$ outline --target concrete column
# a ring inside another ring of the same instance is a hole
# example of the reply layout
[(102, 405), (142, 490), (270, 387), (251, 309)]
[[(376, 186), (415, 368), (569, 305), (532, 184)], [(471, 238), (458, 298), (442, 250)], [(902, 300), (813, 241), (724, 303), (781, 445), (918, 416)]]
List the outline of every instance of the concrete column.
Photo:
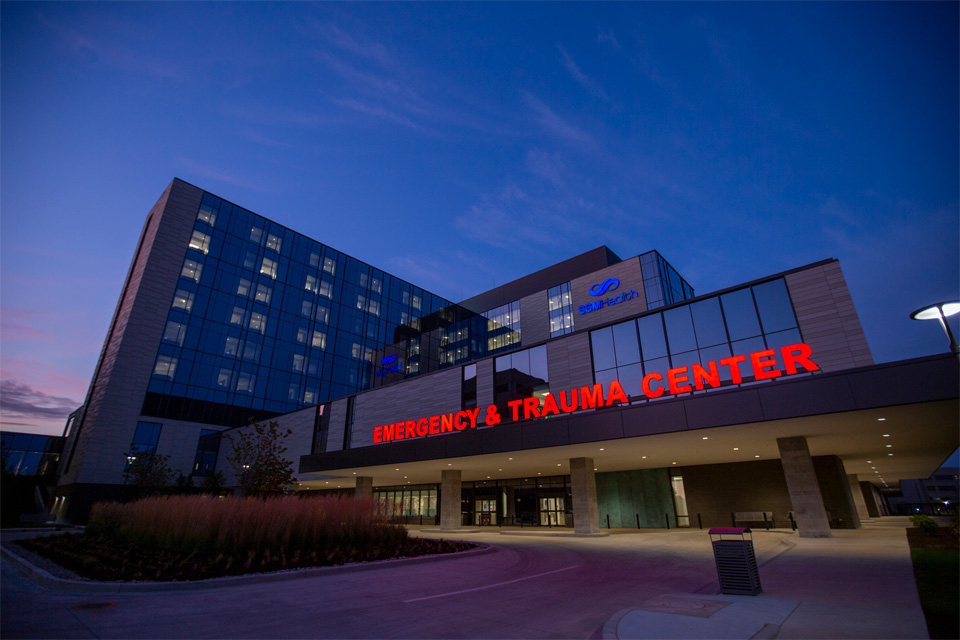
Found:
[(582, 534), (599, 533), (599, 519), (594, 462), (592, 458), (570, 458), (570, 469), (574, 526), (575, 533)]
[(461, 529), (461, 470), (443, 470), (441, 475), (440, 500), (440, 531), (452, 531)]
[(783, 469), (794, 515), (800, 537), (814, 537), (819, 538), (832, 537), (823, 499), (805, 437), (797, 436), (777, 439)]
[(355, 498), (372, 497), (372, 477), (357, 476), (356, 481)]
[(866, 505), (867, 510), (870, 517), (878, 517), (885, 515), (882, 511), (876, 498), (875, 490), (872, 484), (868, 482), (860, 482), (861, 495)]
[(868, 520), (870, 516), (860, 486), (858, 479), (856, 474), (848, 474), (847, 477), (852, 499), (856, 508), (857, 513), (861, 522)]

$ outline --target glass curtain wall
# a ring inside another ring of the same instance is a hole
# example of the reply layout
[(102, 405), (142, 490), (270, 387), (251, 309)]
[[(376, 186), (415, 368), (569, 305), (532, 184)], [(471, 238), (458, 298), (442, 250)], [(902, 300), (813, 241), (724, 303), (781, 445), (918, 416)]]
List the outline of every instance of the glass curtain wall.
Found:
[[(716, 361), (735, 354), (745, 354), (766, 349), (775, 349), (802, 341), (795, 314), (783, 278), (778, 279), (680, 306), (591, 332), (591, 341), (595, 382), (605, 384), (617, 378), (629, 396), (639, 401), (646, 400), (641, 387), (643, 376), (651, 371), (665, 374), (668, 369)], [(748, 361), (739, 363), (743, 384), (756, 383), (751, 365)], [(732, 378), (727, 367), (720, 367), (721, 385), (730, 385)], [(709, 388), (692, 393), (706, 393)]]

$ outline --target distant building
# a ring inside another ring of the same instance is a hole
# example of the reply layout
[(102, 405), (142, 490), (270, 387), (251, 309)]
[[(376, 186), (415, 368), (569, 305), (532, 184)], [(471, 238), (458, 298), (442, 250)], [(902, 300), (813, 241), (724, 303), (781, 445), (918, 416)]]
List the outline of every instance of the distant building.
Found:
[(900, 495), (889, 497), (888, 502), (893, 512), (907, 515), (920, 512), (930, 515), (946, 515), (956, 513), (960, 499), (960, 468), (954, 467), (940, 467), (933, 475), (924, 479), (904, 479), (900, 481)]
[(64, 442), (64, 438), (60, 436), (42, 435), (28, 433), (5, 431), (0, 431), (0, 456), (5, 474), (20, 476), (35, 476), (56, 477), (58, 465)]
[(293, 432), (288, 444), (300, 491), (354, 491), (386, 500), (398, 521), (439, 521), (441, 527), (500, 525), (562, 526), (589, 533), (600, 527), (714, 526), (732, 524), (798, 526), (802, 535), (823, 536), (886, 512), (880, 491), (896, 486), (900, 478), (927, 475), (957, 446), (959, 368), (949, 355), (875, 365), (838, 261), (828, 259), (699, 296), (656, 250), (623, 259), (603, 246), (455, 304), (176, 179), (147, 218), (84, 405), (69, 421), (57, 505), (61, 518), (82, 519), (91, 502), (123, 496), (123, 470), (130, 459), (150, 452), (170, 456), (171, 467), (199, 476), (220, 471), (232, 479), (222, 432), (256, 420), (275, 419)]

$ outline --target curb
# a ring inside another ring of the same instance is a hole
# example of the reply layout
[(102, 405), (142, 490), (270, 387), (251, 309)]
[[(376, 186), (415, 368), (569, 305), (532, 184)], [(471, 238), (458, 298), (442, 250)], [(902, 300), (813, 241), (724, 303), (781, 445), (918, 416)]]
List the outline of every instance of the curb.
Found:
[(48, 588), (66, 591), (94, 593), (130, 593), (207, 590), (261, 583), (268, 583), (345, 573), (352, 573), (415, 564), (423, 564), (446, 560), (459, 559), (496, 552), (497, 548), (488, 544), (471, 542), (476, 548), (460, 552), (334, 566), (318, 567), (266, 573), (231, 576), (192, 581), (158, 582), (108, 582), (64, 579), (53, 575), (10, 550), (5, 545), (0, 548), (0, 553), (5, 558), (13, 561), (19, 571), (38, 584)]

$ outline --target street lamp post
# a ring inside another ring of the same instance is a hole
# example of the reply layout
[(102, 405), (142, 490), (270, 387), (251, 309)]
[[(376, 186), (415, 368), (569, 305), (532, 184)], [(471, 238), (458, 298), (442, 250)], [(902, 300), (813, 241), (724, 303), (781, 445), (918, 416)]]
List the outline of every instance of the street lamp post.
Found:
[(925, 320), (938, 319), (950, 342), (951, 352), (960, 359), (960, 347), (947, 322), (946, 318), (960, 312), (960, 301), (945, 301), (926, 306), (917, 310), (910, 314), (911, 318), (917, 320)]

